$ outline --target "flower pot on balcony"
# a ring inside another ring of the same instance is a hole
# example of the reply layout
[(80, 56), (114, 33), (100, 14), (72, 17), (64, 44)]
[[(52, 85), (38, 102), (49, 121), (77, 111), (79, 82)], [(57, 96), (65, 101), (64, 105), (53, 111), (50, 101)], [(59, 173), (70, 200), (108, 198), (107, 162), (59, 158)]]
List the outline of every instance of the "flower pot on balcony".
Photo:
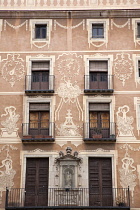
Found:
[(93, 133), (92, 138), (98, 138), (96, 139), (100, 138), (98, 139), (102, 138), (102, 134), (94, 134)]
[(127, 205), (123, 202), (121, 202), (117, 204), (119, 205), (117, 206), (122, 206), (123, 207)]

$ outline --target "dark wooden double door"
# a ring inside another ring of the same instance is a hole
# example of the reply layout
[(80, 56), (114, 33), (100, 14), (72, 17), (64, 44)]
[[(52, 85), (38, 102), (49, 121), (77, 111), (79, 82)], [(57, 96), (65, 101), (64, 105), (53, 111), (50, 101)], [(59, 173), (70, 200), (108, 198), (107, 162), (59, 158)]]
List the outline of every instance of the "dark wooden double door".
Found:
[(25, 197), (25, 206), (47, 206), (48, 204), (48, 184), (49, 166), (49, 159), (47, 158), (27, 158), (26, 171), (26, 177), (25, 192), (26, 190)]
[(34, 90), (48, 90), (49, 88), (49, 71), (32, 71), (32, 84), (31, 89)]
[(111, 158), (95, 158), (91, 157), (90, 159), (89, 157), (89, 205), (92, 206), (111, 206), (113, 205), (113, 201), (112, 184), (112, 167)]
[(104, 89), (108, 89), (108, 76), (107, 72), (91, 72), (90, 75), (90, 89), (101, 89), (99, 90)]

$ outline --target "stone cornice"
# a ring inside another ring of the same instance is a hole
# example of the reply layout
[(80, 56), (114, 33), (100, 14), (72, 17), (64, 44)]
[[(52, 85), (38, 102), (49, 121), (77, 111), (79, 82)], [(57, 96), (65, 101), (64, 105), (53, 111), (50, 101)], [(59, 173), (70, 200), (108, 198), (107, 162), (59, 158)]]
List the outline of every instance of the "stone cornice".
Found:
[(140, 9), (131, 9), (125, 10), (121, 9), (115, 10), (110, 9), (112, 10), (106, 9), (108, 10), (80, 10), (70, 11), (72, 10), (59, 11), (51, 10), (53, 11), (47, 10), (49, 11), (39, 11), (41, 10), (36, 11), (28, 10), (24, 11), (16, 10), (17, 11), (11, 10), (0, 10), (0, 19), (13, 19), (17, 18), (26, 19), (35, 19), (35, 18), (39, 19), (43, 18), (42, 19), (46, 18), (49, 19), (61, 19), (65, 18), (66, 19), (70, 18), (77, 19), (85, 19), (104, 18), (127, 18), (139, 18), (140, 16)]

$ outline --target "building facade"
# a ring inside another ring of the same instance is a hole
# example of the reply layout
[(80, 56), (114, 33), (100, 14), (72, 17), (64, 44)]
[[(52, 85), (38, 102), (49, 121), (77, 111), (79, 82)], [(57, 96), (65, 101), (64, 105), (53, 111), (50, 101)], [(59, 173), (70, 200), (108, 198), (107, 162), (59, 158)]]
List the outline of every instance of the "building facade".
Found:
[(1, 67), (0, 74), (0, 204), (1, 210), (10, 208), (47, 207), (86, 207), (92, 206), (97, 209), (106, 207), (123, 208), (135, 210), (140, 210), (140, 107), (140, 0), (31, 0), (0, 0), (0, 63)]

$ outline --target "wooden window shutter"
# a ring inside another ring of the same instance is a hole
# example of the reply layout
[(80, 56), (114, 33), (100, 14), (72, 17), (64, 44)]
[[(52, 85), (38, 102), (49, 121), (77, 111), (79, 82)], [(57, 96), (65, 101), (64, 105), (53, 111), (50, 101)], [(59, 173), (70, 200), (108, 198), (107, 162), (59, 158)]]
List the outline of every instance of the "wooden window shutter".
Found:
[(41, 70), (49, 70), (50, 66), (50, 65), (49, 61), (41, 61), (43, 62), (37, 61), (33, 61), (32, 64), (32, 70), (38, 70), (36, 71)]
[(50, 104), (48, 103), (30, 103), (29, 109), (31, 110), (29, 111), (49, 111), (50, 109)]
[(109, 111), (110, 109), (110, 104), (108, 103), (90, 103), (89, 106), (89, 111)]
[(89, 64), (89, 70), (95, 72), (107, 72), (108, 70), (108, 62), (106, 61), (90, 61)]

